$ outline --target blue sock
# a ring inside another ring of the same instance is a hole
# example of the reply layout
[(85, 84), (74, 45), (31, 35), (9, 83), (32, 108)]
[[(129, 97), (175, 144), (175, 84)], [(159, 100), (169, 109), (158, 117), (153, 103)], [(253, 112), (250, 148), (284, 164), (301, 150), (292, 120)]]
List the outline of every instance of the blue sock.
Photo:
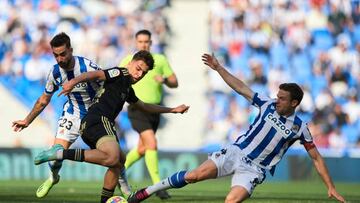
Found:
[(185, 177), (186, 171), (181, 171), (179, 172), (178, 172), (174, 174), (168, 178), (169, 183), (172, 188), (181, 188), (188, 184), (185, 180)]
[(185, 180), (185, 175), (187, 171), (180, 171), (165, 179), (161, 181), (160, 182), (146, 188), (146, 192), (150, 195), (158, 191), (165, 190), (166, 190), (170, 188), (181, 188), (188, 184)]

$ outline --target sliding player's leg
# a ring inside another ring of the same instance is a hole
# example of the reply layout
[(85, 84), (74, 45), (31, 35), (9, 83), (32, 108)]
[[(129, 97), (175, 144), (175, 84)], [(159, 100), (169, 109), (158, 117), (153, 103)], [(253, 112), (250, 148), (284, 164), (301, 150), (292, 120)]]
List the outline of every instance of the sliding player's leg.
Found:
[(146, 199), (156, 192), (166, 190), (172, 188), (181, 188), (185, 186), (190, 183), (194, 183), (208, 179), (212, 179), (217, 177), (217, 167), (215, 163), (211, 160), (207, 160), (194, 170), (190, 171), (180, 171), (165, 179), (156, 184), (147, 187), (137, 191), (130, 196), (129, 195), (128, 202), (131, 203), (135, 203), (140, 202)]

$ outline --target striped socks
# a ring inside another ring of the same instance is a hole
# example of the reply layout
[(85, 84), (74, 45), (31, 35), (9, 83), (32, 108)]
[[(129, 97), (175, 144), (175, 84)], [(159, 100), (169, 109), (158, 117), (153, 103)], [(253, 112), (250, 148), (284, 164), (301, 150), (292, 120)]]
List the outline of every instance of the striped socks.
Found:
[(180, 171), (165, 179), (160, 181), (159, 183), (153, 185), (146, 188), (146, 192), (150, 195), (158, 191), (170, 189), (168, 188), (181, 188), (188, 184), (185, 180), (185, 177), (186, 171)]
[(110, 190), (111, 189), (107, 189), (103, 187), (101, 195), (101, 203), (106, 203), (106, 202), (109, 198), (113, 196), (114, 192), (114, 189)]
[(63, 159), (73, 160), (76, 161), (83, 162), (84, 160), (84, 151), (86, 150), (82, 149), (66, 149), (68, 150), (63, 150)]

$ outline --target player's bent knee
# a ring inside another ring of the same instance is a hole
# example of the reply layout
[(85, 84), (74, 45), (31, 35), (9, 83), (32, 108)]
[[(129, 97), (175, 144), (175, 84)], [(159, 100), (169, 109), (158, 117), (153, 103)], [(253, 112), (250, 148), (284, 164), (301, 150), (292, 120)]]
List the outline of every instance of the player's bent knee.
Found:
[(105, 161), (104, 159), (104, 164), (102, 165), (109, 167), (115, 167), (120, 165), (119, 159), (121, 158), (118, 156), (113, 155), (109, 155)]
[(245, 199), (239, 196), (235, 196), (235, 195), (230, 194), (226, 196), (225, 203), (239, 203), (243, 201), (244, 199), (245, 201)]
[(138, 150), (138, 152), (140, 156), (144, 156), (145, 154), (145, 148), (144, 148), (140, 150)]

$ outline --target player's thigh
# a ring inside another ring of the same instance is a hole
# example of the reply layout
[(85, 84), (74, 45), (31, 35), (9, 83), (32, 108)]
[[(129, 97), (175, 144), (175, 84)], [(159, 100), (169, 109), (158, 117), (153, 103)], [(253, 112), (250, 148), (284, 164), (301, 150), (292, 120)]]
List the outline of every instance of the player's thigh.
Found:
[(118, 142), (117, 143), (116, 139), (107, 139), (104, 141), (105, 140), (101, 140), (105, 138), (106, 137), (101, 138), (98, 140), (102, 142), (97, 145), (97, 149), (105, 153), (109, 156), (109, 158), (119, 161), (120, 159), (121, 151)]
[(227, 195), (225, 201), (225, 203), (234, 203), (241, 202), (248, 198), (249, 197), (249, 193), (248, 192), (244, 187), (240, 186), (233, 186), (230, 191)]
[(240, 161), (237, 165), (235, 172), (232, 178), (231, 186), (233, 187), (240, 186), (243, 188), (245, 188), (249, 196), (252, 194), (256, 186), (260, 184), (264, 181), (266, 176), (265, 174), (265, 170), (258, 167), (245, 161)]
[[(117, 143), (117, 139), (115, 126), (114, 122), (109, 120), (105, 117), (101, 116), (92, 116), (88, 115), (82, 120), (81, 129), (81, 135), (84, 142), (92, 149), (99, 149), (100, 145), (103, 143), (110, 141), (116, 143)], [(119, 148), (119, 146), (116, 147)]]
[(191, 171), (187, 172), (185, 176), (185, 180), (190, 183), (196, 183), (194, 182), (202, 181), (208, 179), (213, 179), (217, 177), (217, 167), (215, 163), (211, 160), (207, 160), (204, 162), (198, 167)]
[(66, 147), (65, 145), (69, 145), (74, 142), (79, 136), (80, 122), (80, 118), (77, 116), (72, 115), (67, 113), (66, 113), (61, 117), (59, 118), (58, 122), (58, 126), (55, 138), (55, 144), (64, 144), (63, 146)]
[(228, 176), (234, 174), (235, 171), (237, 166), (237, 160), (239, 156), (237, 146), (232, 145), (228, 145), (221, 149), (221, 150), (214, 152), (210, 154), (209, 159), (213, 161), (215, 164), (217, 168), (217, 177), (221, 177)]

